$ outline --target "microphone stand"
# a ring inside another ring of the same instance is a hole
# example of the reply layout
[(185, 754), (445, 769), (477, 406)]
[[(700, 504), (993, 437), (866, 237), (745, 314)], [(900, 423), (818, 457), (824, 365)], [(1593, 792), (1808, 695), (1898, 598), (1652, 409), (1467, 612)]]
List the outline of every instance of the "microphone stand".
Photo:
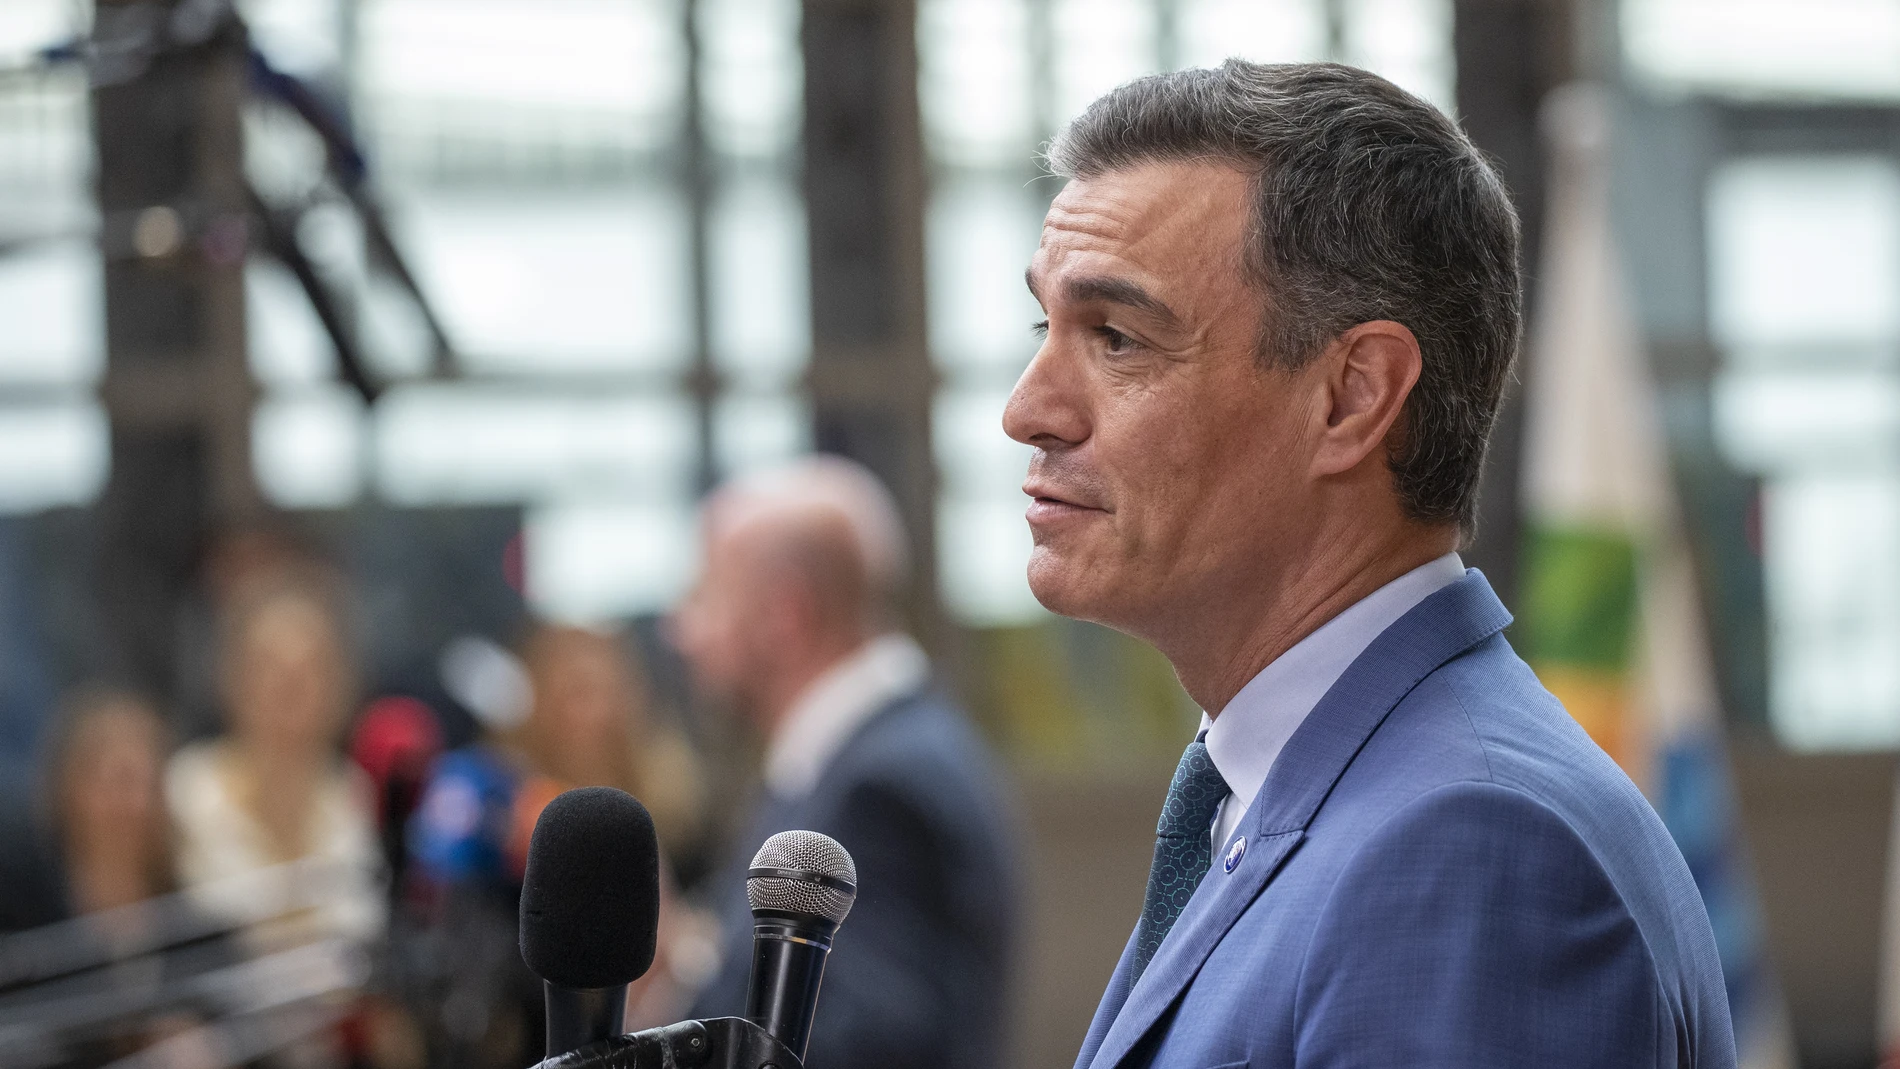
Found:
[(698, 1021), (687, 1021), (612, 1038), (542, 1061), (531, 1069), (804, 1069), (803, 1061), (758, 1025), (741, 1018), (725, 1017)]

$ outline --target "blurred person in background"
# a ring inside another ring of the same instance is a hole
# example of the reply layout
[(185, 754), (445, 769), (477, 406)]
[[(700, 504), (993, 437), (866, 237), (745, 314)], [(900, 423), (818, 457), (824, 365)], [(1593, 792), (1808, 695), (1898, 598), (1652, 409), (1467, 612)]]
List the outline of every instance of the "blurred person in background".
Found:
[[(622, 634), (544, 623), (524, 642), (521, 669), (528, 685), (527, 713), (518, 725), (497, 727), (490, 738), (447, 754), (436, 762), (408, 836), (424, 921), (436, 933), (439, 1031), (459, 1059), (486, 1065), (526, 1064), (538, 1059), (542, 1041), (542, 987), (518, 957), (516, 909), (530, 836), (542, 809), (558, 794), (578, 786), (612, 786), (638, 797), (653, 814), (664, 852), (693, 845), (700, 826), (701, 788), (698, 760), (684, 736), (657, 718), (643, 672)], [(664, 864), (661, 930), (655, 967), (629, 992), (628, 1027), (668, 1023), (685, 1009), (685, 993), (703, 979), (704, 924), (678, 900), (669, 868)]]
[(95, 913), (138, 902), (175, 890), (171, 830), (161, 791), (161, 777), (169, 751), (167, 732), (155, 711), (145, 701), (126, 693), (96, 692), (82, 694), (59, 723), (49, 749), (50, 797), (54, 805), (67, 904), (72, 914)]
[(1000, 1063), (1008, 999), (1009, 952), (1017, 910), (1013, 856), (1001, 788), (991, 757), (965, 717), (933, 684), (927, 656), (895, 626), (893, 601), (905, 580), (905, 542), (894, 501), (867, 470), (839, 458), (813, 458), (780, 470), (732, 482), (715, 493), (702, 511), (704, 562), (697, 584), (671, 620), (672, 635), (702, 691), (748, 715), (767, 738), (763, 799), (716, 890), (722, 932), (720, 966), (693, 1006), (695, 1018), (742, 1014), (752, 957), (752, 920), (743, 885), (749, 861), (766, 837), (788, 829), (808, 829), (832, 836), (853, 854), (861, 890), (828, 963), (807, 1060), (826, 1069), (988, 1069)]
[[(188, 1002), (126, 1012), (111, 1010), (111, 994), (134, 996), (236, 960), (225, 938), (197, 936), (184, 945), (152, 953), (152, 947), (174, 944), (182, 915), (130, 908), (176, 891), (171, 828), (160, 785), (169, 751), (169, 731), (148, 702), (128, 692), (85, 688), (63, 706), (44, 741), (41, 760), (40, 849), (8, 863), (27, 862), (31, 867), (9, 877), (5, 885), (12, 908), (6, 927), (29, 928), (77, 918), (81, 926), (67, 928), (59, 944), (62, 956), (83, 966), (79, 973), (65, 976), (63, 990), (90, 992), (103, 1015), (80, 1029), (60, 1029), (65, 1045), (59, 1065), (66, 1069), (107, 1064), (169, 1036), (178, 1036), (206, 1017), (212, 1008)], [(176, 1041), (173, 1048), (209, 1054), (202, 1046), (181, 1047)]]
[(175, 890), (171, 828), (160, 785), (169, 749), (169, 736), (162, 721), (146, 701), (129, 693), (90, 688), (77, 693), (60, 712), (42, 745), (41, 843), (19, 883), (8, 880), (8, 928), (25, 928), (129, 905)]
[(342, 759), (339, 742), (352, 700), (352, 671), (338, 615), (325, 592), (309, 581), (288, 579), (254, 586), (237, 597), (222, 622), (220, 662), (225, 734), (181, 749), (166, 773), (166, 796), (178, 830), (178, 874), (186, 889), (210, 889), (231, 878), (291, 862), (315, 862), (332, 889), (320, 907), (266, 933), (266, 940), (337, 936), (368, 943), (381, 939), (387, 914), (372, 792), (361, 772)]
[(698, 835), (702, 808), (699, 762), (684, 735), (656, 719), (648, 686), (623, 636), (576, 627), (547, 625), (538, 629), (524, 646), (524, 660), (533, 694), (531, 713), (512, 740), (536, 775), (523, 785), (523, 804), (516, 805), (513, 841), (521, 858), (541, 808), (558, 793), (579, 786), (613, 786), (636, 796), (652, 814), (661, 844), (671, 855), (691, 846)]

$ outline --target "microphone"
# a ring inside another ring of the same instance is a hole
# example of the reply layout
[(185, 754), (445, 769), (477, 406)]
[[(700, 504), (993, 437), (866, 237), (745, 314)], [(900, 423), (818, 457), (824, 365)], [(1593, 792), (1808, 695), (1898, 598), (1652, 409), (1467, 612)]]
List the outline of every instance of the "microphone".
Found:
[(755, 920), (754, 956), (745, 1016), (804, 1062), (820, 985), (832, 938), (854, 903), (857, 879), (855, 864), (847, 851), (833, 839), (814, 831), (785, 831), (771, 837), (757, 852), (748, 871), (747, 895)]
[(549, 1058), (622, 1034), (627, 985), (647, 972), (655, 957), (659, 901), (658, 845), (650, 814), (633, 796), (609, 787), (586, 787), (561, 793), (540, 813), (531, 836), (520, 904), (520, 949), (527, 967), (544, 980), (547, 1015), (546, 1051)]

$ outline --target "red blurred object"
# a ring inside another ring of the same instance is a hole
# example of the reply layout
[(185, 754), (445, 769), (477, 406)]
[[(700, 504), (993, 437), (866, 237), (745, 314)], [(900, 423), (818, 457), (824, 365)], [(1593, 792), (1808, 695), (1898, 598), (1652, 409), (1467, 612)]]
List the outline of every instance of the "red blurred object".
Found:
[(366, 708), (352, 736), (349, 751), (352, 758), (371, 779), (376, 788), (379, 822), (386, 824), (390, 818), (404, 819), (408, 813), (388, 813), (393, 794), (409, 791), (391, 792), (394, 784), (418, 785), (442, 747), (442, 734), (436, 715), (427, 704), (411, 697), (393, 696), (375, 699)]

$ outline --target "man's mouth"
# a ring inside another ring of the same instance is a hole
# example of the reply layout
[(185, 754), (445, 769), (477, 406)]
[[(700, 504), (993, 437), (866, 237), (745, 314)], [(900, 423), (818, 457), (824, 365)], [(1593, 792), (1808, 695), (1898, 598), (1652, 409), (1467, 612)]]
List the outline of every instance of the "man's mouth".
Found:
[(1109, 510), (1081, 499), (1082, 495), (1076, 495), (1047, 483), (1031, 479), (1022, 486), (1023, 492), (1032, 499), (1027, 514), (1029, 521), (1033, 523), (1089, 512), (1104, 513)]

